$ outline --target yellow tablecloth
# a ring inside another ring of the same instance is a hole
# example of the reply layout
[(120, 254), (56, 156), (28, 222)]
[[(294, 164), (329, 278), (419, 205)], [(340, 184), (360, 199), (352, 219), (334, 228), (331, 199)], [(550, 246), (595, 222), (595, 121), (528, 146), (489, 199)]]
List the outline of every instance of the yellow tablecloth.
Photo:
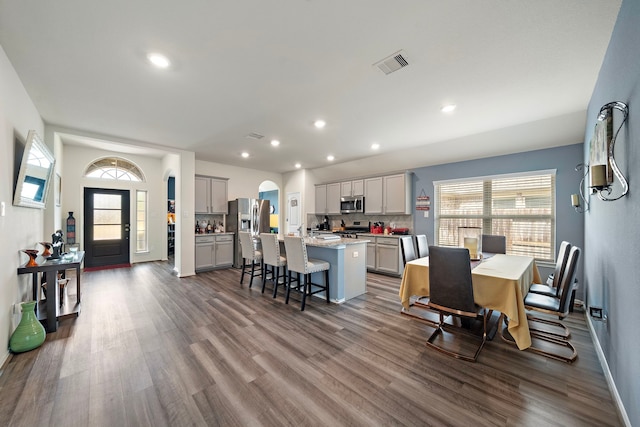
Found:
[[(472, 270), (472, 278), (475, 302), (480, 306), (498, 311), (505, 314), (509, 319), (509, 331), (515, 340), (519, 349), (523, 350), (531, 346), (531, 338), (528, 326), (524, 304), (524, 299), (532, 283), (540, 283), (540, 276), (533, 257), (497, 254), (485, 260)], [(404, 308), (409, 309), (411, 296), (429, 296), (429, 259), (427, 257), (408, 262), (405, 266), (399, 293)]]

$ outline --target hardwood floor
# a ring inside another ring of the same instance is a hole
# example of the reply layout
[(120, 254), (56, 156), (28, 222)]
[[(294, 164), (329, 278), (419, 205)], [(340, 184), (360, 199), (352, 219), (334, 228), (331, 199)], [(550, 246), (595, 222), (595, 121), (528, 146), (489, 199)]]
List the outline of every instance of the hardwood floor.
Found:
[(367, 294), (338, 306), (313, 297), (301, 313), (298, 299), (284, 305), (284, 291), (274, 300), (268, 291), (262, 294), (259, 286), (239, 285), (239, 269), (219, 270), (180, 280), (171, 274), (169, 263), (155, 262), (119, 269), (83, 273), (82, 312), (78, 318), (61, 322), (57, 333), (48, 334), (44, 346), (30, 352), (13, 355), (0, 374), (0, 424), (15, 426), (143, 426), (222, 425), (226, 426), (319, 425), (484, 425), (491, 426), (562, 425), (621, 425), (581, 312), (567, 319), (580, 358), (570, 365), (516, 349), (497, 338), (485, 345), (476, 364), (456, 360), (424, 346), (432, 327), (399, 314), (398, 279), (369, 273)]

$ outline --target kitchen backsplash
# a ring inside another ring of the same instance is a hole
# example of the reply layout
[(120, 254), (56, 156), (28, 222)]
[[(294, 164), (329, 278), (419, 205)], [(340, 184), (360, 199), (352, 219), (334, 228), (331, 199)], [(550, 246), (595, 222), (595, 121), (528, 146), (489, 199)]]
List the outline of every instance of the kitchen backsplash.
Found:
[[(360, 222), (360, 226), (368, 227), (369, 223), (384, 222), (385, 227), (390, 226), (393, 228), (408, 228), (413, 234), (413, 219), (412, 215), (381, 215), (379, 216), (354, 213), (352, 214), (332, 215), (328, 215), (330, 229), (337, 229), (341, 227), (341, 221), (344, 221), (346, 226), (353, 226), (355, 222)], [(324, 215), (307, 214), (307, 220), (305, 224), (305, 228), (309, 228), (316, 229), (324, 220)]]

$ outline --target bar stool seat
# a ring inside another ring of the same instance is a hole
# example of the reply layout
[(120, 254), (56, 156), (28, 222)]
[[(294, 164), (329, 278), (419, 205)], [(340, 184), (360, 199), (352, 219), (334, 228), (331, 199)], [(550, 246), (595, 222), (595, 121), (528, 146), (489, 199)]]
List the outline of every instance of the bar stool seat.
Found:
[[(301, 292), (302, 296), (301, 307), (301, 311), (305, 310), (306, 301), (306, 297), (321, 292), (325, 292), (326, 302), (330, 303), (329, 278), (330, 263), (322, 260), (308, 258), (305, 241), (303, 237), (299, 237), (285, 236), (284, 240), (287, 257), (288, 274), (287, 279), (287, 291), (285, 303), (288, 304), (291, 289), (293, 288), (292, 282), (295, 280), (298, 284), (295, 289)], [(310, 274), (324, 271), (324, 284), (320, 284), (312, 283)], [(292, 279), (292, 272), (296, 274), (296, 279)], [(300, 274), (303, 278), (303, 283), (300, 282)]]
[[(256, 244), (250, 232), (239, 232), (243, 261), (240, 283), (242, 285), (245, 274), (249, 274), (250, 276), (249, 288), (252, 288), (253, 277), (259, 277), (263, 275), (262, 252), (256, 249)], [(246, 271), (247, 262), (251, 262), (251, 271)], [(255, 270), (256, 265), (259, 265), (260, 269), (258, 273)]]

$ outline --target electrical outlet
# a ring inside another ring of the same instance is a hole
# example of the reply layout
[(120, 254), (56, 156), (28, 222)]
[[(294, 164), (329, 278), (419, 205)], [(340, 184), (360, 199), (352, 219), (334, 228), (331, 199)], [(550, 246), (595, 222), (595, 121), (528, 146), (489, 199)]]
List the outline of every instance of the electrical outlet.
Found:
[(358, 258), (359, 254), (357, 251), (354, 251), (353, 254), (353, 258)]
[(602, 319), (603, 317), (603, 309), (599, 307), (591, 307), (589, 308), (590, 316), (593, 317), (595, 319)]

